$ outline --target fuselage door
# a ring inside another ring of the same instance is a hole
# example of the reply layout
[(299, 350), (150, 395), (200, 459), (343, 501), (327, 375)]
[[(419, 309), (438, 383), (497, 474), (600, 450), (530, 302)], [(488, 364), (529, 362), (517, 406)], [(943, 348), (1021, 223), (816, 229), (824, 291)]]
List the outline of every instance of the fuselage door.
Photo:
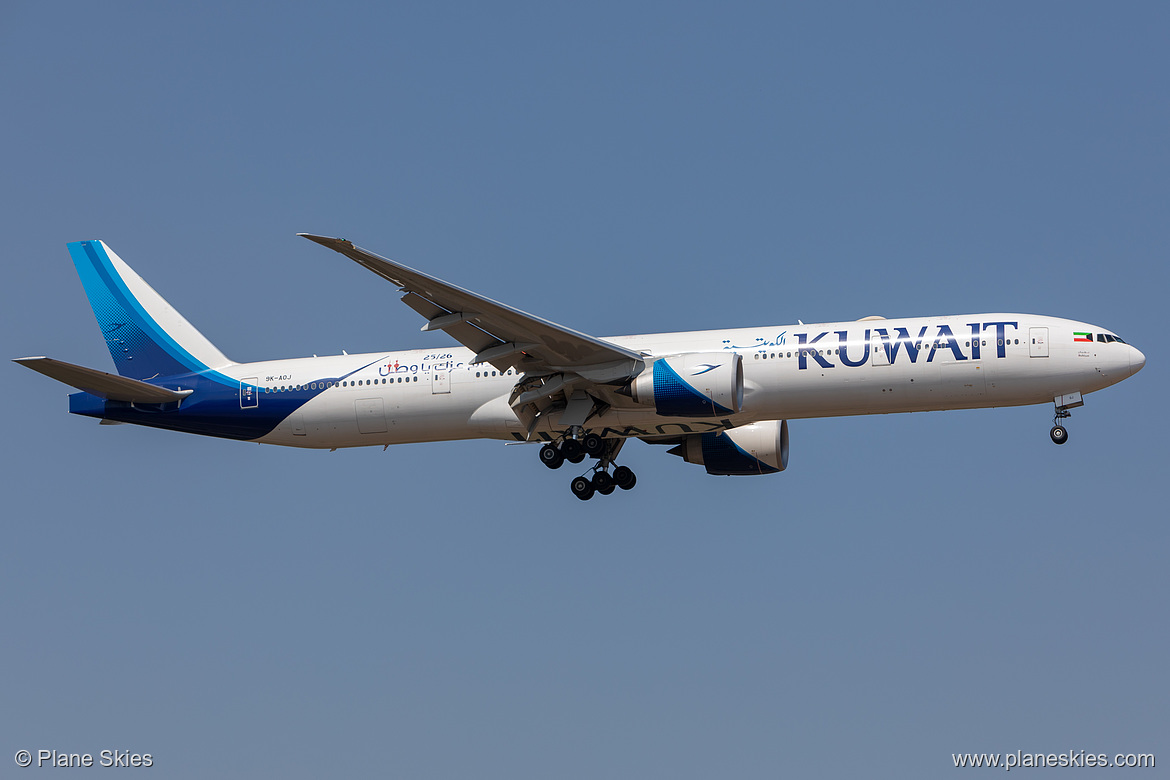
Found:
[(1049, 357), (1048, 334), (1048, 328), (1044, 327), (1033, 327), (1029, 329), (1029, 351), (1030, 357)]
[(385, 416), (383, 399), (380, 397), (355, 399), (355, 409), (358, 431), (362, 434), (387, 433), (387, 425)]
[(240, 380), (240, 409), (257, 408), (258, 404), (257, 376)]
[(431, 383), (433, 394), (450, 393), (450, 381), (449, 372), (446, 370), (435, 369), (432, 374)]

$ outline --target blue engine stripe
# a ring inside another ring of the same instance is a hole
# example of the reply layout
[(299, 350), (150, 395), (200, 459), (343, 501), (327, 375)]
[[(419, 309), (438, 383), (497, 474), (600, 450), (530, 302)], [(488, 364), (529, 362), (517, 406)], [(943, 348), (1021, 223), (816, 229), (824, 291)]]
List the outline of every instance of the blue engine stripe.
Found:
[(710, 416), (733, 413), (731, 410), (715, 402), (683, 380), (664, 358), (653, 363), (653, 381), (655, 408), (657, 413), (666, 416)]
[(726, 432), (702, 434), (701, 444), (704, 464), (709, 474), (718, 475), (750, 475), (778, 473), (780, 470), (756, 458), (737, 445)]

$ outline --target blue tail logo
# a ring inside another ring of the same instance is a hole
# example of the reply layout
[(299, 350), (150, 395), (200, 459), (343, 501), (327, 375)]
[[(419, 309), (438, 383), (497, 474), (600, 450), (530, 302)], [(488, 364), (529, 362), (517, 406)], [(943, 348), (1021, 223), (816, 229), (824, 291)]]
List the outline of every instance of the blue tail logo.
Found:
[(82, 241), (68, 244), (70, 253), (119, 374), (130, 378), (141, 379), (203, 372), (231, 363), (223, 355), (122, 261), (100, 241)]

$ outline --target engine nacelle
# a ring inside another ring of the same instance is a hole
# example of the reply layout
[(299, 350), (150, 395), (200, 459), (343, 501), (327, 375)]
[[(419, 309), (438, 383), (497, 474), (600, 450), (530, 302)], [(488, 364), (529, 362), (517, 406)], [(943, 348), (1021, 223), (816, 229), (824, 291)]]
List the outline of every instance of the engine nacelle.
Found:
[(785, 469), (788, 461), (789, 445), (787, 421), (763, 421), (721, 432), (689, 435), (682, 444), (670, 450), (671, 454), (681, 455), (687, 462), (704, 465), (708, 474), (717, 475), (749, 475), (777, 473)]
[(730, 352), (692, 353), (658, 358), (623, 390), (638, 403), (654, 406), (657, 414), (665, 416), (690, 417), (709, 417), (739, 413), (742, 407), (744, 388), (742, 358), (738, 353)]

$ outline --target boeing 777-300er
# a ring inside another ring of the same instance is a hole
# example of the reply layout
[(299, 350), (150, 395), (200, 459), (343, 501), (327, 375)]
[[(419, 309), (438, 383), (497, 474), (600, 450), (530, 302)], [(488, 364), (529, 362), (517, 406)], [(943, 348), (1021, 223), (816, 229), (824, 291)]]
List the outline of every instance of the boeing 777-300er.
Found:
[(524, 312), (365, 251), (346, 240), (300, 234), (353, 260), (401, 289), (403, 302), (424, 317), (423, 331), (443, 331), (463, 346), (243, 363), (229, 360), (100, 240), (69, 243), (70, 252), (119, 374), (115, 375), (39, 356), (15, 361), (82, 391), (70, 395), (69, 411), (112, 423), (127, 423), (268, 444), (324, 449), (480, 438), (542, 443), (538, 457), (549, 469), (591, 458), (594, 462), (570, 483), (573, 494), (582, 500), (635, 486), (634, 472), (614, 462), (628, 438), (671, 446), (669, 452), (716, 475), (758, 475), (784, 471), (789, 459), (788, 419), (1054, 403), (1055, 419), (1050, 438), (1059, 445), (1068, 441), (1063, 421), (1087, 394), (1117, 383), (1143, 368), (1144, 354), (1103, 327), (1055, 317), (1001, 313), (895, 319), (872, 316), (855, 321), (597, 338)]

